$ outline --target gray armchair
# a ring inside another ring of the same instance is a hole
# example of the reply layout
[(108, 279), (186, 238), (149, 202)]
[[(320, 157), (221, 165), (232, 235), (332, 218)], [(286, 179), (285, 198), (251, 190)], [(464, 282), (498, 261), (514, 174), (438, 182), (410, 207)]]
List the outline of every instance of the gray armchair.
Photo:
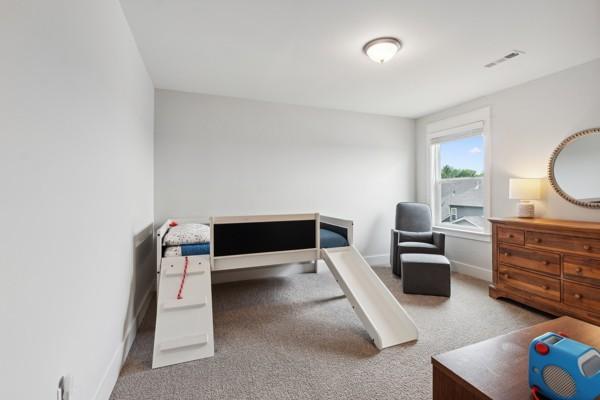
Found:
[(391, 232), (391, 242), (390, 261), (393, 271), (396, 275), (401, 276), (401, 268), (400, 255), (408, 253), (433, 254), (445, 255), (445, 235), (442, 233), (432, 232), (432, 217), (429, 205), (422, 203), (403, 202), (396, 205), (396, 213), (395, 228)]

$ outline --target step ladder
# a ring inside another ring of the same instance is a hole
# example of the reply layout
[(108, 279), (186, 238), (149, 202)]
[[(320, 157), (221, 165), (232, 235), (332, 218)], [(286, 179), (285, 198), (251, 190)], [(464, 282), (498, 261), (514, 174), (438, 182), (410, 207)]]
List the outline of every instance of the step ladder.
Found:
[(152, 368), (156, 368), (213, 356), (214, 352), (210, 260), (209, 256), (188, 256), (187, 261), (188, 265), (180, 300), (177, 296), (180, 289), (185, 267), (186, 257), (162, 258), (157, 282), (158, 286), (156, 326), (154, 344)]
[(321, 249), (321, 255), (348, 299), (359, 318), (365, 327), (377, 348), (381, 349), (418, 339), (418, 330), (412, 319), (364, 259), (354, 246)]

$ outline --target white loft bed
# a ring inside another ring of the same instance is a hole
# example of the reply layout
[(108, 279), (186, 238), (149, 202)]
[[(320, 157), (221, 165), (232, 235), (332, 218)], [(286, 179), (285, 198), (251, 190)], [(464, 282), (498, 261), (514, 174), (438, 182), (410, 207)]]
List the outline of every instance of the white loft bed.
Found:
[[(345, 231), (344, 235), (349, 244), (353, 245), (353, 221), (321, 215), (317, 213), (309, 214), (268, 215), (246, 216), (202, 217), (168, 219), (157, 231), (157, 273), (160, 273), (163, 257), (162, 241), (172, 222), (176, 221), (180, 224), (189, 223), (200, 223), (210, 225), (211, 229), (210, 265), (212, 271), (246, 268), (302, 262), (308, 262), (320, 259), (319, 253), (320, 247), (320, 226), (331, 226), (340, 228)], [(315, 240), (313, 248), (258, 253), (223, 256), (214, 256), (214, 225), (249, 223), (292, 222), (294, 221), (315, 221)]]
[[(332, 272), (376, 346), (380, 349), (417, 339), (418, 333), (415, 324), (353, 245), (353, 221), (312, 214), (301, 214), (211, 217), (207, 218), (177, 219), (178, 223), (194, 222), (210, 224), (211, 233), (210, 254), (184, 257), (162, 257), (162, 241), (173, 220), (168, 220), (157, 230), (157, 317), (154, 348), (153, 368), (208, 357), (214, 355), (214, 344), (212, 318), (211, 271), (217, 271), (324, 260)], [(322, 227), (340, 234), (349, 242), (347, 246), (332, 248), (321, 248), (320, 231)], [(176, 296), (183, 289), (182, 299)]]

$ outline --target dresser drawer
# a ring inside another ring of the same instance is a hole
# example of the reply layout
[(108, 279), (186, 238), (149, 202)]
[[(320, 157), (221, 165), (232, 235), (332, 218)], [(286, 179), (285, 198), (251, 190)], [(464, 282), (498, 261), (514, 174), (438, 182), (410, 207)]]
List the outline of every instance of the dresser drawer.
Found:
[(498, 248), (498, 262), (529, 269), (534, 271), (560, 276), (560, 255), (521, 247), (501, 245)]
[(600, 256), (600, 240), (596, 239), (584, 238), (557, 234), (533, 232), (528, 231), (526, 234), (526, 245), (550, 249), (556, 251), (564, 251), (574, 253)]
[(578, 280), (591, 283), (600, 284), (600, 259), (594, 259), (578, 256), (565, 255), (563, 260), (564, 276), (569, 279)]
[(593, 312), (600, 313), (600, 288), (592, 287), (570, 282), (565, 281), (563, 282), (564, 298), (563, 303)]
[(525, 231), (518, 229), (508, 228), (499, 226), (497, 229), (497, 240), (500, 242), (509, 243), (513, 244), (524, 245), (525, 241)]
[(505, 285), (529, 294), (533, 294), (554, 301), (560, 301), (561, 295), (560, 284), (560, 280), (537, 274), (524, 271), (504, 265), (499, 265), (498, 268), (499, 275), (498, 280), (500, 284)]

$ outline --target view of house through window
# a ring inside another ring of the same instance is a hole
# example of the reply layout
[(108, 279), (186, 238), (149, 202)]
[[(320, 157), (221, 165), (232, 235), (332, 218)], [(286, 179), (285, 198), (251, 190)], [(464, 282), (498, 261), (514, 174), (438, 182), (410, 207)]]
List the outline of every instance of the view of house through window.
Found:
[(435, 162), (437, 169), (435, 180), (436, 185), (438, 223), (454, 225), (457, 229), (483, 230), (485, 226), (485, 221), (484, 167), (485, 163), (484, 144), (484, 137), (480, 134), (442, 141), (434, 145)]

